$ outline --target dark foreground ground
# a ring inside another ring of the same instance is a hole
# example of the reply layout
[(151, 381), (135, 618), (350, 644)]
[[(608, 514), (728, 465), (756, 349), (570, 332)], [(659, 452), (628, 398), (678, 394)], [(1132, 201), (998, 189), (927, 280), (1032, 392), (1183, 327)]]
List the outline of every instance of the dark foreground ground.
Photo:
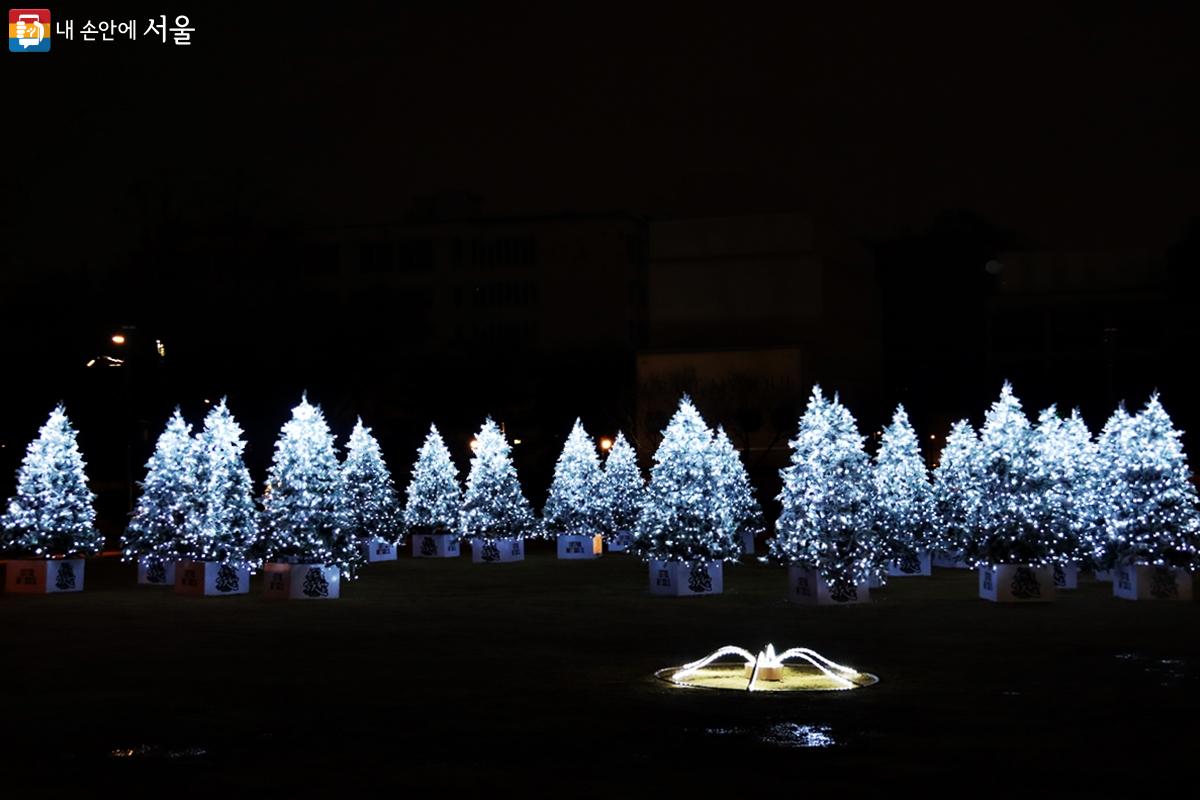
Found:
[[(1033, 797), (1156, 782), (1192, 772), (1200, 742), (1200, 605), (1136, 603), (1112, 599), (1110, 586), (1088, 580), (1049, 606), (999, 606), (977, 599), (974, 573), (938, 569), (932, 578), (895, 580), (867, 606), (800, 608), (783, 602), (784, 571), (755, 564), (727, 568), (724, 596), (680, 599), (650, 598), (645, 566), (627, 555), (608, 555), (594, 562), (559, 562), (546, 544), (522, 564), (474, 565), (467, 560), (412, 560), (369, 566), (336, 603), (274, 602), (252, 595), (205, 600), (134, 585), (134, 568), (109, 559), (88, 563), (85, 593), (44, 597), (0, 595), (0, 694), (4, 715), (0, 786), (33, 788), (36, 796), (123, 794), (220, 798), (392, 794), (583, 796), (801, 795), (819, 788)], [(879, 685), (854, 692), (784, 696), (725, 694), (672, 688), (651, 677), (655, 669), (700, 657), (725, 643), (757, 650), (768, 641), (780, 648), (803, 645), (880, 677)]]

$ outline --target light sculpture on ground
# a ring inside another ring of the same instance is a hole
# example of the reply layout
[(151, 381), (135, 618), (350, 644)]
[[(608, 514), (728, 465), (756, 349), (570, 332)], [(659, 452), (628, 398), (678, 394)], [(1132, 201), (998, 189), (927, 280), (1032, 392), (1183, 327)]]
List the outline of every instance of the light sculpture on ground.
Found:
[[(849, 690), (871, 685), (878, 681), (876, 677), (830, 660), (811, 648), (795, 647), (777, 653), (773, 645), (769, 643), (756, 654), (737, 645), (725, 645), (705, 657), (676, 668), (659, 671), (658, 675), (675, 684), (690, 687), (740, 689), (747, 691), (816, 691)], [(732, 656), (739, 658), (741, 666), (717, 663)], [(787, 661), (800, 661), (806, 666), (788, 667)], [(741, 686), (738, 676), (746, 682)]]

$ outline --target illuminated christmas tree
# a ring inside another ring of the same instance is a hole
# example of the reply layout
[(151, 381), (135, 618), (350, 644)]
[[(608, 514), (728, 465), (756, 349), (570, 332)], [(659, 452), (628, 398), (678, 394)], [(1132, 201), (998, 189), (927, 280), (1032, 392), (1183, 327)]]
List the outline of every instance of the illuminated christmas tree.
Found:
[(447, 447), (436, 426), (431, 425), (412, 470), (411, 479), (406, 490), (406, 504), (402, 515), (406, 533), (411, 536), (426, 535), (437, 533), (453, 533), (457, 525), (462, 497), (458, 473)]
[[(1102, 465), (1107, 471), (1105, 483), (1108, 510), (1106, 516), (1107, 537), (1102, 550), (1102, 561), (1107, 566), (1140, 564), (1196, 570), (1200, 565), (1200, 515), (1196, 491), (1178, 431), (1155, 393), (1132, 421), (1118, 420), (1111, 431), (1106, 425), (1101, 448), (1103, 455), (1111, 460)], [(1106, 434), (1111, 441), (1103, 442)]]
[(849, 598), (859, 582), (884, 576), (886, 551), (874, 523), (873, 490), (870, 463), (854, 418), (836, 397), (828, 401), (815, 386), (794, 439), (789, 442), (792, 452), (790, 465), (781, 471), (783, 486), (778, 498), (782, 506), (776, 536), (768, 542), (770, 557), (785, 563), (818, 571), (831, 588), (831, 594)]
[(1040, 527), (1038, 516), (1039, 492), (1034, 438), (1028, 419), (1007, 381), (1000, 396), (987, 413), (981, 432), (978, 454), (979, 501), (976, 512), (974, 536), (968, 540), (965, 554), (968, 561), (975, 565), (1016, 564), (1031, 566), (1048, 566), (1054, 557), (1054, 537)]
[(713, 434), (686, 394), (663, 433), (663, 439), (656, 453), (632, 549), (644, 560), (692, 563), (718, 561), (735, 561), (741, 553), (741, 544), (737, 536), (737, 526), (728, 504), (721, 494), (719, 467), (715, 456)]
[(175, 550), (174, 543), (185, 534), (188, 522), (197, 512), (196, 495), (196, 444), (192, 437), (192, 429), (177, 408), (157, 440), (155, 449), (146, 465), (146, 479), (140, 483), (142, 491), (129, 524), (121, 539), (122, 554), (127, 559), (145, 558), (151, 562), (148, 568), (153, 574), (148, 578), (155, 582), (165, 582), (165, 574), (157, 581), (152, 580), (163, 570), (161, 561), (172, 559)]
[(712, 456), (716, 470), (716, 477), (719, 488), (719, 495), (727, 505), (734, 524), (737, 537), (747, 536), (756, 537), (765, 530), (762, 509), (754, 495), (754, 490), (740, 456), (723, 427), (718, 426), (713, 442)]
[(976, 433), (967, 420), (961, 420), (953, 424), (933, 474), (932, 494), (934, 525), (940, 534), (937, 549), (957, 561), (962, 558), (967, 543), (974, 535), (974, 524), (979, 501), (976, 459), (979, 445)]
[(266, 560), (337, 566), (349, 578), (363, 557), (353, 535), (354, 526), (335, 449), (334, 439), (319, 407), (312, 406), (305, 396), (284, 425), (278, 438), (263, 500), (264, 514), (264, 552)]
[(16, 494), (9, 499), (6, 511), (0, 519), (3, 534), (0, 548), (20, 557), (48, 558), (54, 556), (82, 557), (94, 555), (100, 551), (104, 539), (95, 526), (94, 495), (88, 488), (84, 462), (77, 444), (76, 433), (65, 413), (63, 405), (59, 403), (39, 431), (38, 437), (29, 444), (17, 475)]
[(883, 432), (879, 449), (875, 457), (873, 472), (876, 509), (875, 522), (890, 559), (900, 564), (903, 572), (919, 572), (920, 566), (912, 567), (921, 553), (937, 549), (941, 543), (935, 533), (932, 496), (927, 469), (914, 431), (903, 406), (898, 406), (891, 423)]
[(485, 547), (485, 551), (499, 539), (514, 539), (536, 535), (538, 528), (537, 521), (527, 500), (523, 494), (511, 456), (511, 448), (499, 426), (489, 416), (475, 438), (475, 447), (460, 512), (458, 530), (461, 536), (480, 539)]
[(1101, 429), (1095, 444), (1095, 459), (1092, 480), (1094, 500), (1088, 533), (1092, 559), (1097, 568), (1106, 569), (1116, 564), (1116, 551), (1110, 539), (1110, 531), (1114, 529), (1110, 522), (1115, 519), (1118, 509), (1127, 504), (1121, 496), (1130, 490), (1130, 485), (1120, 478), (1134, 434), (1133, 427), (1134, 417), (1129, 415), (1123, 400)]
[(577, 418), (555, 466), (554, 477), (543, 513), (543, 525), (546, 536), (595, 536), (603, 530), (604, 520), (603, 516), (604, 508), (600, 498), (601, 471), (595, 445)]
[(631, 535), (636, 530), (645, 492), (645, 483), (637, 461), (636, 451), (619, 431), (604, 462), (600, 488), (603, 517), (603, 532), (608, 542), (622, 535)]
[(1039, 414), (1038, 423), (1032, 434), (1034, 458), (1034, 513), (1037, 524), (1048, 543), (1051, 561), (1060, 567), (1087, 560), (1090, 548), (1084, 538), (1091, 505), (1094, 501), (1092, 485), (1094, 460), (1090, 434), (1077, 411), (1068, 420), (1062, 420), (1053, 404)]
[(194, 438), (194, 504), (183, 530), (183, 534), (163, 548), (174, 559), (225, 563), (236, 569), (254, 567), (251, 551), (258, 543), (259, 515), (253, 496), (253, 484), (243, 460), (245, 445), (240, 428), (223, 399), (207, 414), (203, 428)]
[(351, 528), (354, 536), (362, 540), (380, 540), (395, 544), (401, 539), (401, 512), (392, 476), (384, 460), (378, 442), (358, 419), (347, 443), (346, 454), (341, 470)]

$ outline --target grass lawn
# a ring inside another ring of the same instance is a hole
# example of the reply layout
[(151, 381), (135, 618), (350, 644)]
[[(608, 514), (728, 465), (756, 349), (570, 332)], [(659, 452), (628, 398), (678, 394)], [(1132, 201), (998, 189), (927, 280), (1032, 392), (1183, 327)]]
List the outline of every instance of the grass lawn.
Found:
[[(1059, 793), (1116, 782), (1152, 785), (1168, 769), (1191, 775), (1200, 706), (1200, 604), (1133, 602), (1112, 599), (1110, 585), (1086, 579), (1051, 605), (996, 605), (978, 599), (975, 573), (940, 569), (930, 578), (894, 579), (865, 606), (804, 608), (784, 603), (785, 570), (750, 563), (726, 568), (725, 595), (702, 598), (651, 598), (646, 567), (632, 557), (613, 553), (595, 561), (557, 561), (551, 543), (534, 543), (525, 563), (473, 565), (468, 557), (372, 564), (332, 602), (267, 601), (260, 595), (261, 575), (253, 579), (250, 596), (188, 599), (165, 589), (135, 586), (135, 568), (109, 559), (88, 562), (85, 593), (37, 597), (0, 594), (0, 694), (4, 709), (4, 787), (39, 783), (48, 796), (73, 787), (92, 797), (102, 790), (164, 796), (261, 797), (334, 790), (347, 794), (448, 791), (451, 796), (515, 792), (537, 796), (657, 796), (835, 788), (1020, 795)], [(757, 650), (769, 641), (779, 648), (802, 645), (881, 678), (876, 686), (851, 692), (780, 696), (676, 689), (651, 677), (654, 670), (699, 658), (724, 643)]]

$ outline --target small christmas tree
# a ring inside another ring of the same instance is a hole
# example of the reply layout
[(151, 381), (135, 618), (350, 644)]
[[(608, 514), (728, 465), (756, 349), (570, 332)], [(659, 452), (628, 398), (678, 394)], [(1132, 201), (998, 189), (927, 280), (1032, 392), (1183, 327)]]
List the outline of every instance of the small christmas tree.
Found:
[(935, 525), (939, 532), (939, 540), (935, 547), (955, 560), (962, 558), (967, 543), (974, 535), (974, 522), (979, 501), (976, 460), (978, 449), (978, 437), (968, 420), (961, 420), (953, 424), (933, 474), (932, 496)]
[(1053, 536), (1041, 529), (1037, 515), (1039, 486), (1036, 480), (1036, 459), (1033, 436), (1029, 422), (1009, 383), (1005, 382), (1000, 396), (987, 413), (981, 433), (978, 455), (979, 502), (976, 513), (975, 534), (967, 543), (965, 558), (974, 565), (1014, 564), (1032, 566), (1045, 566), (1053, 563)]
[(401, 537), (401, 512), (393, 479), (384, 459), (378, 442), (358, 418), (347, 444), (345, 459), (341, 469), (352, 533), (360, 540), (380, 540), (395, 544)]
[(765, 530), (762, 509), (754, 495), (754, 490), (740, 456), (722, 426), (718, 426), (713, 442), (712, 458), (714, 459), (719, 490), (719, 495), (726, 504), (735, 526), (735, 534), (740, 540), (744, 536), (756, 537)]
[[(407, 533), (412, 536), (439, 533), (452, 533), (456, 530), (461, 501), (461, 492), (458, 471), (436, 426), (431, 425), (412, 470), (411, 479), (406, 491), (407, 502), (403, 514), (403, 521)], [(434, 547), (433, 540), (428, 540), (429, 547)], [(425, 553), (423, 548), (423, 554), (432, 555), (437, 551)]]
[(141, 484), (142, 492), (121, 542), (122, 555), (127, 559), (149, 559), (147, 581), (157, 583), (166, 582), (162, 560), (171, 558), (175, 550), (175, 542), (185, 534), (188, 521), (196, 512), (196, 473), (195, 442), (192, 437), (192, 429), (177, 407), (157, 441), (154, 452), (146, 464), (147, 476)]
[(601, 532), (603, 525), (603, 506), (600, 499), (601, 472), (595, 446), (578, 418), (565, 443), (556, 465), (548, 499), (543, 510), (543, 525), (546, 536), (595, 536)]
[(99, 553), (104, 539), (95, 526), (94, 495), (88, 488), (84, 462), (77, 444), (76, 433), (65, 413), (63, 405), (59, 403), (39, 431), (38, 437), (28, 445), (17, 476), (16, 495), (9, 499), (7, 510), (0, 519), (4, 534), (0, 549), (11, 551), (19, 557), (85, 557)]
[(335, 450), (334, 439), (319, 407), (310, 404), (305, 395), (281, 430), (275, 449), (264, 498), (265, 559), (305, 564), (336, 565), (348, 578), (363, 558), (353, 536), (353, 523)]
[(195, 481), (194, 506), (181, 535), (163, 548), (173, 559), (223, 563), (235, 569), (250, 568), (255, 564), (250, 554), (258, 539), (258, 511), (254, 502), (252, 481), (243, 460), (244, 445), (242, 430), (229, 411), (224, 398), (207, 415), (203, 428), (196, 436), (194, 445)]
[(1194, 570), (1200, 567), (1200, 516), (1196, 491), (1181, 442), (1181, 438), (1155, 392), (1144, 408), (1132, 421), (1119, 416), (1107, 426), (1101, 437), (1101, 453), (1105, 459), (1107, 510), (1105, 521), (1107, 536), (1102, 549), (1102, 560), (1106, 566), (1143, 564)]
[(940, 542), (934, 531), (932, 491), (925, 463), (920, 451), (916, 435), (903, 406), (898, 406), (891, 423), (883, 432), (880, 446), (875, 458), (873, 472), (876, 509), (876, 525), (890, 558), (898, 563), (902, 572), (919, 572), (919, 554), (937, 548)]
[(655, 463), (646, 492), (633, 549), (642, 559), (690, 563), (720, 560), (736, 561), (742, 550), (733, 516), (721, 493), (717, 463), (713, 455), (713, 434), (686, 394), (663, 433), (663, 439), (654, 456)]
[(600, 494), (602, 506), (603, 533), (606, 541), (612, 541), (621, 535), (631, 535), (636, 530), (645, 492), (645, 483), (637, 462), (636, 451), (619, 431), (605, 460), (600, 485)]
[(800, 420), (798, 436), (789, 443), (792, 450), (790, 466), (781, 471), (783, 486), (778, 498), (782, 507), (775, 537), (768, 544), (771, 558), (817, 571), (831, 587), (831, 596), (845, 600), (857, 597), (856, 584), (885, 574), (885, 548), (874, 526), (873, 491), (869, 460), (853, 417), (836, 396), (828, 401), (817, 385)]
[[(499, 427), (489, 416), (475, 438), (475, 452), (472, 458), (458, 524), (460, 535), (479, 539), (484, 543), (483, 559), (497, 560), (500, 556), (495, 546), (495, 540), (521, 538), (537, 533), (537, 521), (527, 500), (523, 494), (511, 456), (511, 448)], [(494, 552), (494, 558), (488, 559), (488, 554)]]

